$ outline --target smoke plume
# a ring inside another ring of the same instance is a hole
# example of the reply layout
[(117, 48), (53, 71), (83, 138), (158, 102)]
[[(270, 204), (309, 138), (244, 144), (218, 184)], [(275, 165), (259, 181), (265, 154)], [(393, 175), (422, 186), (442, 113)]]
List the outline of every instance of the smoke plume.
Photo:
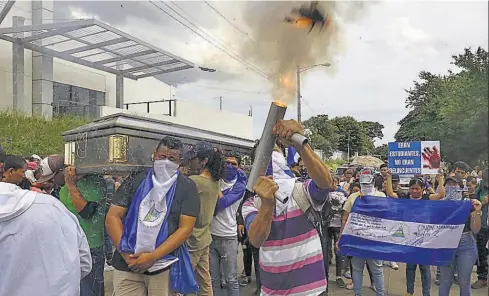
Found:
[(296, 86), (296, 67), (305, 67), (317, 64), (332, 63), (329, 68), (321, 67), (330, 73), (334, 72), (334, 57), (344, 52), (346, 48), (344, 34), (341, 28), (342, 23), (354, 21), (360, 17), (364, 2), (319, 2), (317, 9), (326, 17), (326, 24), (320, 31), (320, 25), (316, 24), (313, 30), (308, 34), (310, 28), (307, 24), (303, 27), (283, 21), (286, 16), (296, 16), (290, 12), (302, 6), (309, 6), (311, 2), (274, 2), (248, 2), (245, 7), (244, 14), (244, 20), (250, 28), (253, 40), (248, 40), (241, 49), (241, 55), (265, 72), (275, 85), (272, 94), (274, 98), (288, 104), (294, 101)]

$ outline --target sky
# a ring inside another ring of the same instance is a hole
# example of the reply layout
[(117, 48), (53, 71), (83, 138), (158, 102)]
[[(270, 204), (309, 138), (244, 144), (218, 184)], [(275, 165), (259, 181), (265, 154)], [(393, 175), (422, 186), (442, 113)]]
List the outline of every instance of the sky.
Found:
[[(463, 52), (466, 47), (488, 47), (488, 5), (486, 1), (383, 1), (379, 2), (364, 2), (363, 8), (356, 11), (355, 17), (339, 16), (342, 20), (338, 34), (342, 42), (341, 50), (323, 61), (333, 64), (330, 68), (318, 67), (301, 74), (302, 120), (324, 113), (332, 117), (350, 115), (360, 121), (377, 121), (384, 125), (384, 138), (376, 141), (376, 146), (392, 141), (398, 128), (397, 122), (403, 118), (409, 110), (405, 108), (406, 89), (410, 88), (421, 70), (442, 74), (455, 67), (450, 65), (452, 55)], [(147, 1), (128, 2), (124, 1), (83, 1), (55, 2), (55, 17), (60, 19), (93, 17), (197, 64), (217, 69), (217, 73), (165, 77), (176, 82), (176, 98), (219, 109), (219, 97), (223, 97), (223, 110), (247, 114), (251, 105), (253, 112), (253, 131), (256, 138), (260, 137), (271, 100), (271, 83), (250, 69), (250, 58), (242, 54), (243, 45), (253, 41), (253, 32), (260, 28), (246, 22), (251, 3), (223, 1), (205, 2), (163, 2), (155, 0), (153, 4)], [(296, 105), (291, 104), (286, 114), (286, 118), (296, 118)], [(183, 22), (186, 26), (171, 18), (168, 13)], [(265, 65), (253, 64), (266, 72)]]

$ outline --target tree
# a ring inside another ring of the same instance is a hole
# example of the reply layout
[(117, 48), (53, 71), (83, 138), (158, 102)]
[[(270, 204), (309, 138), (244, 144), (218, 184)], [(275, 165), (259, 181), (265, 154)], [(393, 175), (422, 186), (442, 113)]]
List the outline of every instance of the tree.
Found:
[(372, 154), (378, 156), (380, 156), (380, 159), (384, 160), (382, 161), (387, 161), (388, 157), (388, 146), (387, 144), (383, 144), (383, 145), (375, 147), (373, 150)]
[(421, 82), (414, 82), (414, 87), (407, 91), (406, 107), (412, 109), (399, 123), (400, 127), (395, 136), (396, 141), (407, 141), (440, 140), (442, 157), (451, 162), (462, 160), (472, 164), (487, 161), (488, 149), (488, 72), (489, 60), (487, 51), (480, 47), (474, 52), (469, 48), (464, 50), (464, 54), (454, 55), (452, 63), (460, 68), (460, 72), (456, 73), (449, 71), (447, 75), (436, 75), (424, 71), (419, 74)]
[(381, 124), (377, 122), (367, 121), (362, 121), (361, 124), (366, 133), (367, 136), (373, 140), (376, 138), (381, 139), (384, 137), (382, 130), (384, 129), (384, 125)]
[(310, 139), (310, 143), (313, 148), (322, 150), (327, 157), (331, 156), (337, 149), (339, 137), (337, 127), (330, 122), (328, 115), (319, 115), (312, 117), (305, 121), (303, 123), (306, 128), (310, 129), (311, 133)]

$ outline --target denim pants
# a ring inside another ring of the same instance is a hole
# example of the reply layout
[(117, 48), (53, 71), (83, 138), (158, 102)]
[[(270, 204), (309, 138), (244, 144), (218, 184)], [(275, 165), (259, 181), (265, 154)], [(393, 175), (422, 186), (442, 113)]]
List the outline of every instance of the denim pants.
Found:
[(355, 295), (362, 295), (363, 277), (363, 272), (365, 263), (366, 261), (372, 273), (373, 279), (373, 283), (376, 289), (376, 296), (383, 296), (385, 291), (384, 286), (384, 282), (383, 265), (381, 260), (377, 260), (365, 259), (356, 257), (352, 257), (351, 262), (353, 271), (351, 270), (354, 287), (354, 291)]
[(80, 296), (104, 296), (105, 292), (104, 287), (104, 267), (105, 263), (104, 248), (102, 247), (90, 249), (92, 260), (92, 269), (90, 273), (80, 281)]
[[(344, 259), (342, 255), (335, 248), (335, 254), (336, 272), (336, 276), (337, 278), (342, 276), (342, 272), (344, 268)], [(329, 241), (330, 246), (332, 242), (333, 245), (333, 249), (337, 242), (338, 242), (339, 238), (340, 227), (329, 227), (328, 231)], [(324, 258), (325, 261), (328, 258)]]
[(440, 284), (439, 291), (439, 296), (449, 296), (451, 287), (454, 279), (454, 271), (457, 270), (458, 274), (458, 279), (460, 290), (460, 296), (467, 296), (471, 295), (471, 275), (473, 267), (478, 257), (475, 240), (471, 232), (466, 232), (462, 234), (454, 259), (451, 264), (447, 266), (441, 266)]
[(428, 265), (406, 264), (406, 277), (407, 293), (414, 294), (414, 287), (417, 267), (418, 265), (421, 273), (422, 286), (423, 296), (430, 296), (431, 280), (431, 275), (430, 266)]
[[(238, 269), (238, 244), (237, 237), (222, 237), (212, 236), (212, 242), (210, 246), (210, 253), (209, 258), (211, 279), (212, 281), (213, 295), (218, 296), (239, 296)], [(222, 280), (221, 276), (221, 265), (222, 267), (222, 274), (226, 277)], [(224, 281), (224, 286), (221, 285)]]
[(486, 245), (489, 239), (489, 229), (485, 228), (481, 228), (479, 233), (476, 236), (477, 247), (478, 255), (478, 259), (477, 270), (478, 280), (483, 280), (487, 281), (488, 277), (488, 267), (487, 258), (489, 253), (488, 252), (488, 248), (487, 250)]

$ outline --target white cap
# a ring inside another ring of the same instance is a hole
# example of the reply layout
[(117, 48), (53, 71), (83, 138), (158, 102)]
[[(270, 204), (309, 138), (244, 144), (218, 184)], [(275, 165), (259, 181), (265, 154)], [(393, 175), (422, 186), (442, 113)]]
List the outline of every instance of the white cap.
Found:
[(32, 158), (40, 161), (43, 159), (41, 157), (35, 154), (34, 154), (30, 157)]

